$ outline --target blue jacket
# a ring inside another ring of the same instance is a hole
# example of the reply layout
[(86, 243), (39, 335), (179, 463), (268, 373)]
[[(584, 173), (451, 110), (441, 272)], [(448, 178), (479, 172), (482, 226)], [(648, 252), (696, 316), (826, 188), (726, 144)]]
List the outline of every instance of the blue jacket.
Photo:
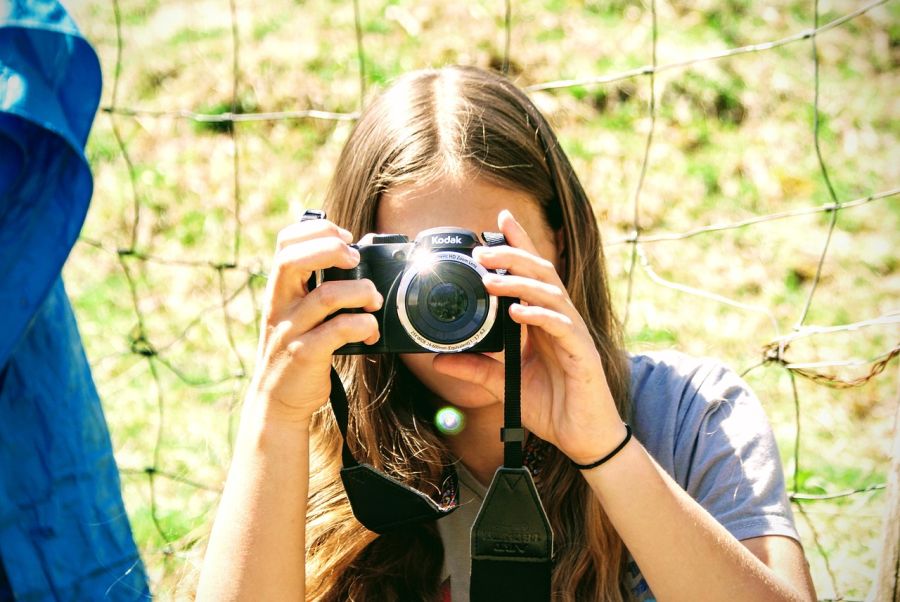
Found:
[(101, 77), (97, 56), (56, 0), (0, 0), (0, 600), (135, 600), (149, 598), (146, 576), (133, 540), (121, 496), (119, 478), (103, 413), (59, 272), (83, 224), (92, 192), (93, 180), (83, 150), (100, 97)]

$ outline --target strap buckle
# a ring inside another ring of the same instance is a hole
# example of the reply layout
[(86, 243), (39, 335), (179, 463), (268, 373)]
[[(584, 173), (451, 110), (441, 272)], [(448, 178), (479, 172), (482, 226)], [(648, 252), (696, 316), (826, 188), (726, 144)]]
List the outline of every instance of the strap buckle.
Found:
[(524, 428), (515, 428), (501, 427), (500, 432), (500, 440), (505, 443), (512, 442), (523, 442), (525, 439), (525, 433)]

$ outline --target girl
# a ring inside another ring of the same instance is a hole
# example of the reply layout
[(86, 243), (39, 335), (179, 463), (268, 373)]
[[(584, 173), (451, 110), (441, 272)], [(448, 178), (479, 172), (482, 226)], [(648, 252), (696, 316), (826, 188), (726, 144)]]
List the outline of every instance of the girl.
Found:
[[(503, 423), (503, 353), (340, 356), (336, 363), (348, 388), (351, 419), (349, 442), (355, 456), (415, 488), (438, 495), (446, 466), (456, 464), (461, 484), (461, 508), (445, 518), (381, 536), (366, 530), (353, 516), (339, 476), (342, 441), (328, 402), (333, 351), (350, 342), (376, 343), (381, 333), (372, 314), (385, 302), (370, 280), (334, 281), (309, 291), (305, 283), (317, 269), (357, 266), (360, 254), (348, 245), (368, 232), (415, 234), (441, 225), (504, 233), (507, 246), (477, 248), (474, 257), (484, 268), (508, 270), (483, 279), (489, 294), (522, 299), (508, 309), (511, 319), (522, 325), (522, 421), (527, 430), (526, 458), (555, 534), (554, 600), (812, 600), (816, 598), (786, 498), (777, 449), (759, 402), (736, 375), (715, 362), (673, 353), (627, 356), (611, 305), (597, 225), (588, 199), (546, 120), (520, 90), (503, 78), (476, 68), (453, 67), (412, 73), (401, 78), (363, 113), (341, 155), (325, 205), (329, 219), (294, 223), (280, 232), (267, 290), (257, 368), (244, 406), (236, 451), (209, 544), (199, 591), (200, 600), (468, 600), (469, 529), (493, 474), (504, 458), (498, 432)], [(432, 425), (436, 408), (450, 403), (464, 415), (465, 429), (447, 436)], [(345, 308), (362, 308), (362, 312), (326, 316)], [(602, 466), (586, 467), (619, 448)]]

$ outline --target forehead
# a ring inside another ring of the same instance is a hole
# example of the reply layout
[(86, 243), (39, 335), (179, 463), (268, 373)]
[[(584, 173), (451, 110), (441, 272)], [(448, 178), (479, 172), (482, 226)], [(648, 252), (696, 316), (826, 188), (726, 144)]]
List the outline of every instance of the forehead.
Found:
[(376, 217), (376, 231), (383, 233), (401, 233), (412, 239), (421, 231), (432, 227), (447, 226), (466, 228), (480, 235), (481, 231), (497, 231), (497, 215), (504, 209), (510, 210), (520, 223), (533, 235), (548, 229), (540, 206), (533, 197), (523, 192), (501, 187), (489, 182), (475, 178), (461, 181), (443, 179), (425, 184), (410, 183), (397, 186), (384, 193), (379, 202)]

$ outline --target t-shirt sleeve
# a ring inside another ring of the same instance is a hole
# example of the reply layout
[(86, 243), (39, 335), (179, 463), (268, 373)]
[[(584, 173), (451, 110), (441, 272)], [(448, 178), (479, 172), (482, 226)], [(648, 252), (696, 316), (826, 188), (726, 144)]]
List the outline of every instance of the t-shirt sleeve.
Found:
[(746, 383), (736, 373), (717, 362), (706, 360), (701, 368), (694, 372), (681, 403), (688, 405), (679, 412), (681, 419), (675, 433), (674, 463), (683, 480), (682, 487), (739, 540), (766, 535), (783, 535), (799, 540), (786, 492), (782, 465), (772, 430), (760, 402)]

